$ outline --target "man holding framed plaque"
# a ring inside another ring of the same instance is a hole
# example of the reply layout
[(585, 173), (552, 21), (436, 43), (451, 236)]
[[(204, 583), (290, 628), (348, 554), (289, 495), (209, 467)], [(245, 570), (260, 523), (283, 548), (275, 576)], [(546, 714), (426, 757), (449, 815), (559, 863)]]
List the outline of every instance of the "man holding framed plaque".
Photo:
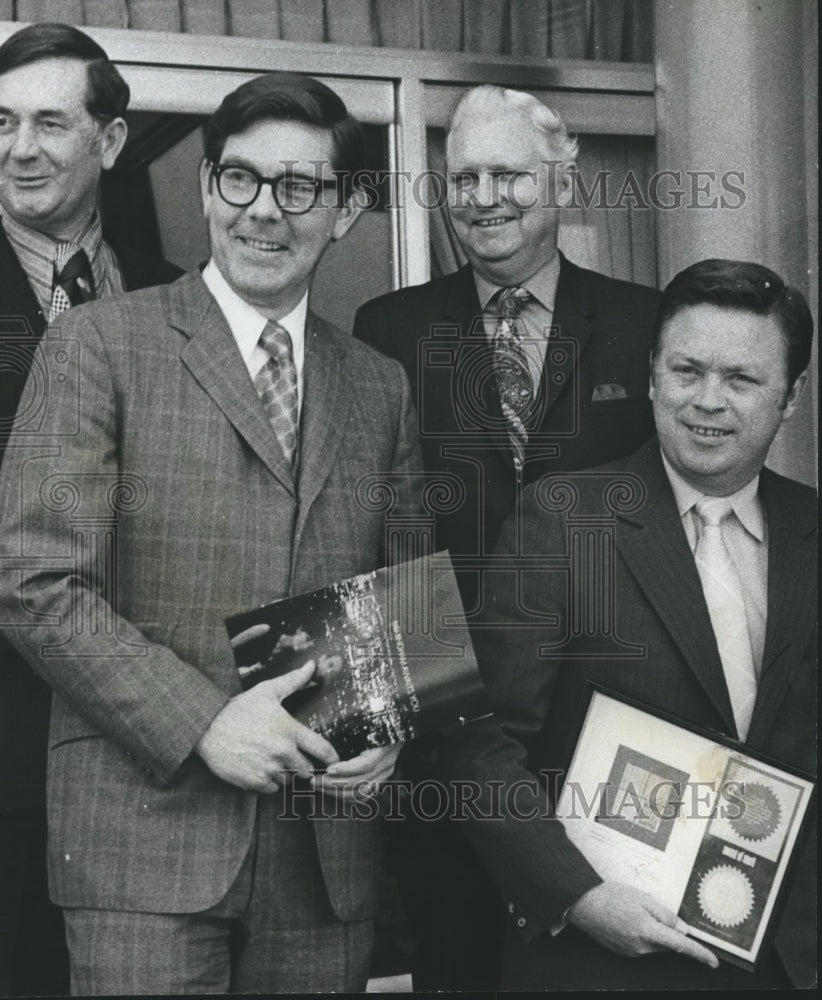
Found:
[[(476, 632), (475, 643), (491, 701), (511, 742), (508, 749), (463, 745), (457, 769), (461, 777), (487, 777), (500, 753), (553, 782), (568, 761), (592, 683), (704, 731), (793, 769), (808, 772), (815, 769), (816, 498), (813, 491), (764, 467), (770, 444), (797, 404), (810, 362), (813, 322), (803, 296), (759, 264), (707, 259), (677, 274), (662, 296), (652, 354), (651, 394), (658, 437), (624, 460), (586, 472), (547, 477), (526, 493), (520, 513), (508, 522), (486, 583), (493, 612)], [(598, 860), (578, 847), (572, 812), (564, 827), (578, 851), (578, 865), (565, 853), (555, 875), (568, 899), (568, 884), (578, 879), (577, 898), (558, 915), (550, 900), (536, 901), (524, 878), (499, 877), (501, 866), (479, 821), (466, 830), (503, 888), (512, 919), (504, 963), (505, 988), (737, 988), (809, 986), (815, 973), (813, 852), (806, 850), (783, 912), (776, 912), (753, 971), (715, 960), (688, 932), (693, 901), (675, 911), (633, 884), (607, 879), (591, 887), (590, 872)], [(679, 786), (683, 775), (696, 785), (711, 771), (706, 759), (689, 773), (665, 740), (639, 752), (631, 739), (614, 750), (610, 784)], [(734, 885), (716, 878), (706, 900), (716, 922), (731, 924), (746, 907), (733, 899)], [(632, 842), (663, 851), (672, 827), (644, 821), (636, 810), (630, 822)], [(752, 845), (763, 821), (769, 802), (743, 802), (741, 833)], [(530, 857), (534, 873), (552, 861), (547, 849)], [(581, 802), (580, 811), (589, 815), (602, 803)], [(547, 838), (552, 823), (531, 817)], [(608, 725), (600, 728), (603, 740), (613, 735)], [(699, 808), (685, 799), (678, 809)], [(508, 868), (522, 872), (518, 858)]]

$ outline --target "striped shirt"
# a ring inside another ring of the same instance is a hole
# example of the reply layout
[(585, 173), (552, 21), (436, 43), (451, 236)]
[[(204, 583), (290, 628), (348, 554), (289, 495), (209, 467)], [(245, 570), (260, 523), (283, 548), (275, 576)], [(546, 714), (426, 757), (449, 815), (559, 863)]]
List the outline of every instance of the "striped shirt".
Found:
[[(49, 313), (53, 293), (54, 263), (58, 246), (68, 241), (59, 240), (20, 224), (7, 214), (2, 219), (2, 225), (46, 317)], [(97, 297), (104, 297), (125, 291), (123, 276), (115, 253), (103, 239), (99, 214), (95, 212), (89, 224), (79, 238), (71, 241), (85, 251), (91, 266)]]

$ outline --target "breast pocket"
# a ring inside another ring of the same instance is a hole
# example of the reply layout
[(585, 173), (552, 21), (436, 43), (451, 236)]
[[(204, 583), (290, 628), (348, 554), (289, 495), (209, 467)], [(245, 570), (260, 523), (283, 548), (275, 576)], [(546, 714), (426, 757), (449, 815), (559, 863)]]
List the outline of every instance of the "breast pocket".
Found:
[(650, 401), (646, 396), (590, 401), (582, 410), (581, 429), (590, 465), (600, 464), (631, 454), (654, 434), (653, 416)]

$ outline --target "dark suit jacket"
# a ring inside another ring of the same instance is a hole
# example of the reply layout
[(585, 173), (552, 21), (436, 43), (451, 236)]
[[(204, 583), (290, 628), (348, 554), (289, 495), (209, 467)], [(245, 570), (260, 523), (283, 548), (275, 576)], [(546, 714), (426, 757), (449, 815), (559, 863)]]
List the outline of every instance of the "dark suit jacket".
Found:
[[(50, 691), (10, 646), (4, 636), (0, 634), (0, 812), (42, 806), (45, 800), (45, 768)], [(46, 326), (46, 318), (0, 222), (0, 464), (13, 421), (30, 369), (32, 356)], [(174, 281), (183, 271), (171, 263), (118, 247), (116, 251), (127, 289), (131, 290)], [(41, 396), (36, 392), (32, 398), (32, 417), (36, 420)]]
[[(457, 483), (451, 511), (438, 511), (436, 543), (458, 557), (492, 553), (501, 525), (515, 504), (516, 484), (512, 455), (493, 379), (491, 358), (471, 268), (467, 266), (451, 275), (385, 295), (363, 305), (355, 316), (354, 335), (400, 361), (409, 375), (419, 416), (426, 473), (447, 476)], [(538, 418), (530, 434), (523, 475), (526, 484), (548, 472), (589, 467), (631, 453), (654, 432), (648, 393), (650, 340), (659, 297), (657, 290), (616, 280), (578, 267), (562, 256), (553, 319), (557, 337), (547, 354)], [(459, 574), (464, 599), (469, 609), (478, 593), (479, 575), (468, 572)], [(613, 382), (625, 389), (625, 398), (592, 401), (595, 387)]]
[[(54, 688), (49, 759), (50, 880), (53, 900), (61, 905), (161, 912), (194, 912), (213, 906), (228, 890), (252, 841), (257, 796), (219, 780), (192, 750), (214, 716), (241, 688), (223, 620), (232, 613), (374, 569), (383, 561), (385, 513), (356, 500), (357, 485), (370, 473), (395, 474), (398, 515), (414, 514), (412, 482), (421, 465), (407, 381), (400, 366), (308, 314), (300, 470), (296, 487), (225, 318), (197, 272), (173, 283), (69, 310), (59, 330), (68, 355), (53, 383), (36, 457), (25, 457), (13, 435), (0, 484), (3, 554), (22, 553), (23, 571), (0, 582), (0, 609), (20, 624), (7, 635)], [(378, 864), (378, 824), (335, 818), (314, 823), (329, 899), (341, 919), (364, 919), (373, 912)], [(71, 543), (90, 518), (111, 524), (115, 510), (117, 572), (107, 578), (92, 546)], [(76, 366), (68, 349), (75, 340), (81, 352)], [(37, 359), (48, 364), (48, 345), (44, 339)]]
[[(512, 744), (507, 751), (497, 745), (497, 755), (520, 758), (532, 772), (567, 766), (574, 723), (585, 701), (590, 680), (697, 725), (736, 736), (730, 701), (699, 577), (662, 463), (655, 439), (630, 458), (576, 475), (559, 475), (527, 493), (522, 506), (522, 542), (518, 548), (516, 517), (506, 524), (497, 553), (565, 558), (577, 531), (596, 524), (611, 526), (616, 552), (613, 587), (604, 588), (564, 563), (522, 574), (518, 591), (513, 573), (499, 573), (489, 585), (487, 628), (474, 634), (480, 663), (498, 717)], [(805, 771), (815, 771), (816, 664), (816, 499), (813, 490), (763, 469), (760, 491), (768, 522), (768, 618), (762, 673), (747, 745)], [(692, 961), (668, 953), (633, 961), (614, 956), (571, 927), (554, 940), (546, 936), (516, 953), (515, 980), (519, 986), (613, 988), (711, 985), (710, 972)], [(777, 944), (784, 963), (796, 984), (809, 983), (815, 964), (813, 850), (808, 850), (782, 919)], [(527, 879), (516, 886), (510, 880), (504, 891), (525, 919), (546, 924)], [(568, 593), (594, 596), (601, 626), (586, 637), (591, 621)], [(471, 837), (490, 865), (499, 865), (476, 830)], [(466, 759), (483, 751), (467, 743), (461, 748)], [(539, 624), (539, 615), (558, 615), (557, 625)], [(577, 895), (584, 893), (590, 875), (583, 873)], [(522, 607), (529, 609), (530, 627), (523, 627)], [(489, 770), (488, 760), (474, 771)]]

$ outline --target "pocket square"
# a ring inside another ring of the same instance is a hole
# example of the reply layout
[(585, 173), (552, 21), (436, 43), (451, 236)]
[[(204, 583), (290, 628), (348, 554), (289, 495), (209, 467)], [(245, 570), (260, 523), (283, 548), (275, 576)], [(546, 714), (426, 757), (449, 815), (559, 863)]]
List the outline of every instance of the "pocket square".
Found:
[(592, 402), (617, 399), (627, 398), (629, 394), (623, 386), (615, 383), (606, 383), (595, 386), (591, 399)]

